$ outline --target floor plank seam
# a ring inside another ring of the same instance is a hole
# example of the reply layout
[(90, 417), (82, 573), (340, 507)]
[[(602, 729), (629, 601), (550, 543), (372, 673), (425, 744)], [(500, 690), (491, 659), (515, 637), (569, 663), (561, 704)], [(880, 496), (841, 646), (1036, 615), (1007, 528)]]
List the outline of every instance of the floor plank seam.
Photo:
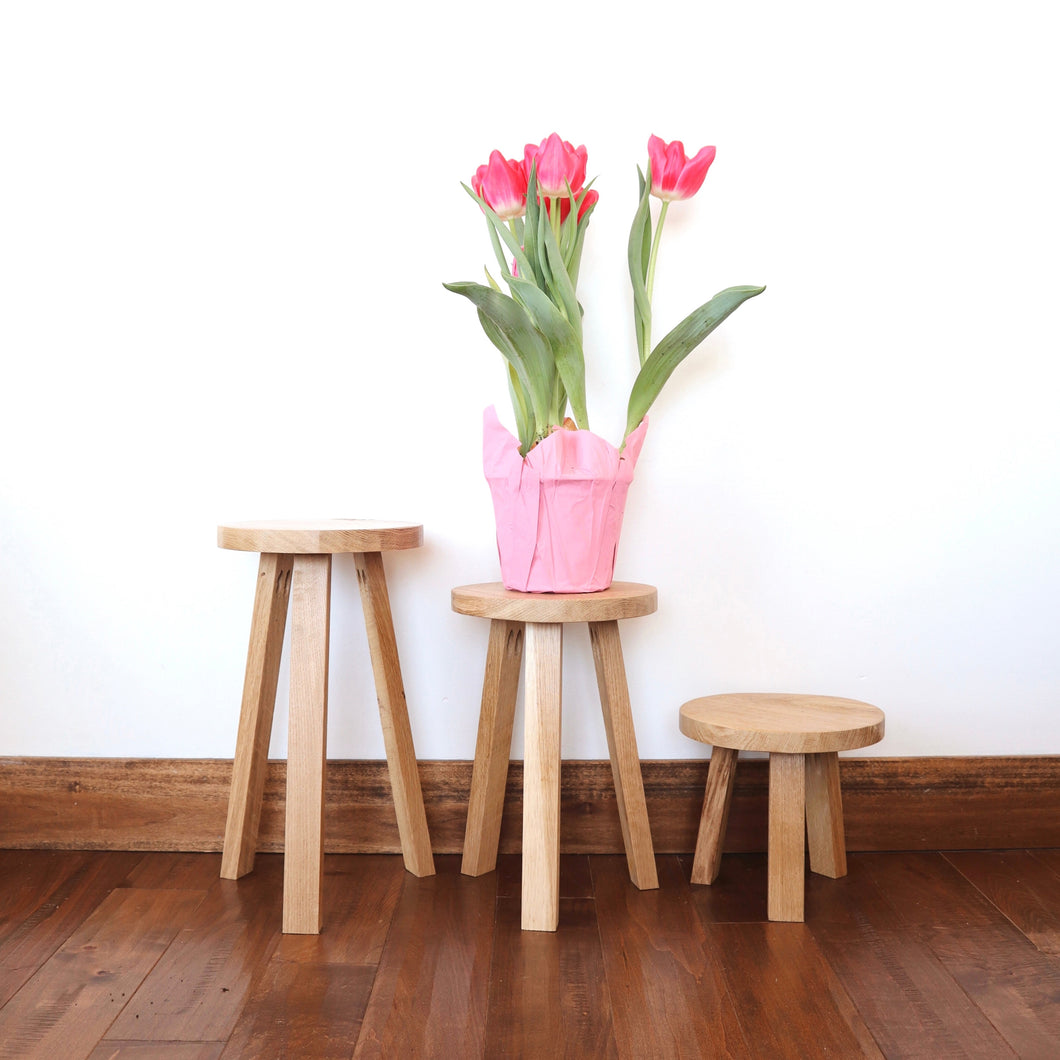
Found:
[[(614, 1024), (615, 1000), (611, 986), (607, 963), (605, 958), (603, 968), (603, 984), (607, 994), (607, 1000), (608, 1010), (611, 1014), (611, 1039), (616, 1055), (621, 1056), (623, 1051), (620, 1049)], [(591, 896), (594, 905), (594, 909), (598, 910), (596, 890), (596, 874), (594, 870), (594, 857), (589, 854), (588, 859)], [(606, 954), (599, 916), (597, 913), (594, 918), (596, 940), (600, 948), (601, 955)]]

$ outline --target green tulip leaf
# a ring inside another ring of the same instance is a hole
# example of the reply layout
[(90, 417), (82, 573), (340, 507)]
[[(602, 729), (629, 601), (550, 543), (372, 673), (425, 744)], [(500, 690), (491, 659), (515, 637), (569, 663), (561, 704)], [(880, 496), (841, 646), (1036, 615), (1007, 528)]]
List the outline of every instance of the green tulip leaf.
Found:
[[(513, 364), (509, 362), (506, 364), (510, 394), (520, 440), (520, 452), (524, 457), (533, 443), (533, 434), (532, 413), (529, 407), (523, 387)], [(480, 321), (484, 315), (479, 311)]]
[(568, 210), (566, 221), (561, 224), (559, 245), (565, 264), (569, 259), (569, 255), (573, 248), (577, 227), (577, 205), (575, 196), (568, 182), (566, 195), (557, 200), (556, 207), (560, 209), (562, 202), (566, 202)]
[(652, 315), (651, 305), (646, 286), (647, 269), (650, 257), (651, 231), (650, 190), (650, 165), (647, 178), (642, 175), (638, 166), (638, 175), (640, 190), (640, 199), (631, 227), (628, 243), (628, 264), (634, 299), (634, 322), (640, 365), (644, 366), (647, 358)]
[(555, 374), (549, 343), (536, 327), (525, 309), (509, 296), (479, 284), (464, 282), (443, 284), (447, 290), (468, 298), (479, 311), (479, 319), (487, 336), (513, 366), (531, 404), (535, 419), (535, 434), (547, 430), (549, 408)]
[(547, 267), (549, 296), (574, 329), (580, 343), (581, 340), (581, 315), (574, 286), (569, 275), (563, 256), (550, 225), (546, 213), (541, 211), (543, 220), (539, 224), (539, 237), (545, 252), (543, 264)]
[(533, 271), (525, 272), (520, 268), (520, 273), (524, 278), (536, 283), (542, 282), (541, 271), (537, 269), (538, 253), (537, 231), (539, 222), (539, 213), (543, 212), (537, 198), (536, 163), (534, 163), (529, 174), (525, 216), (523, 228), (523, 239), (524, 253), (527, 259), (534, 264)]
[(586, 211), (578, 227), (575, 242), (568, 261), (567, 269), (571, 282), (576, 288), (577, 284), (584, 242), (589, 219), (597, 204), (593, 204)]
[(567, 405), (567, 396), (561, 380), (557, 373), (554, 381), (549, 423), (557, 425), (562, 424), (565, 417), (565, 413)]
[[(498, 236), (502, 239), (516, 262), (520, 273), (527, 275), (533, 274), (530, 264), (523, 250), (502, 219), (469, 187), (465, 184), (460, 184), (485, 214), (490, 226), (491, 238)], [(503, 255), (498, 250), (498, 256), (506, 274), (509, 270)]]
[(528, 386), (528, 379), (524, 364), (521, 356), (505, 333), (481, 309), (477, 313), (480, 325), (488, 339), (505, 357), (509, 370), (514, 373), (524, 398), (524, 404), (534, 404), (525, 400)]
[[(493, 247), (496, 258), (499, 264), (502, 276), (506, 279), (510, 276), (511, 270), (506, 256), (502, 248), (501, 242), (498, 236), (495, 223), (487, 217), (487, 222), (491, 243)], [(495, 286), (492, 282), (490, 286)]]
[(763, 292), (766, 287), (738, 286), (723, 290), (690, 314), (661, 340), (645, 361), (634, 383), (628, 406), (626, 436), (638, 426), (674, 370), (710, 333), (747, 300)]
[(577, 426), (588, 430), (588, 420), (586, 406), (584, 356), (580, 339), (575, 330), (546, 294), (534, 285), (517, 277), (511, 277), (510, 284), (515, 298), (523, 304), (535, 325), (548, 341), (565, 394), (564, 405), (568, 397)]

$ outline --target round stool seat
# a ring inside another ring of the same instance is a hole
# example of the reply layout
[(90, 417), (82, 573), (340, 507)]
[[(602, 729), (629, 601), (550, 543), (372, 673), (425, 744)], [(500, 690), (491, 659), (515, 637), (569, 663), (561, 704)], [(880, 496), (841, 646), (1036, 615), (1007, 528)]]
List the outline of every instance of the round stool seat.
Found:
[(324, 519), (320, 520), (274, 520), (232, 523), (218, 526), (217, 545), (224, 549), (277, 554), (318, 554), (384, 552), (417, 548), (423, 544), (423, 526), (405, 522), (357, 519)]
[(815, 695), (747, 693), (707, 696), (687, 702), (680, 709), (680, 731), (698, 741), (725, 748), (794, 754), (812, 754), (861, 748), (878, 742), (883, 738), (885, 715), (879, 708), (857, 700)]
[(657, 589), (653, 586), (638, 583), (614, 582), (607, 590), (581, 594), (526, 593), (507, 589), (500, 583), (488, 583), (462, 586), (452, 590), (452, 610), (461, 614), (492, 619), (536, 623), (607, 622), (650, 615), (657, 610)]

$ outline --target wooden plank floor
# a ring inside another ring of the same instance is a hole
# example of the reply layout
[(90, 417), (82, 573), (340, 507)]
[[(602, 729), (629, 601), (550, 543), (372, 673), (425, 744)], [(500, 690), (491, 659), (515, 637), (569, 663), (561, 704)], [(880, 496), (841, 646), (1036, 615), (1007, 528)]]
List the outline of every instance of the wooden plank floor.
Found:
[(320, 936), (281, 935), (282, 858), (260, 854), (255, 872), (237, 882), (219, 879), (219, 854), (0, 851), (0, 1057), (15, 1060), (230, 1060), (234, 1058), (574, 1058), (779, 1057), (1060, 1058), (1060, 850), (850, 854), (848, 876), (835, 881), (808, 874), (805, 924), (773, 924), (765, 919), (765, 855), (727, 854), (714, 887), (690, 885), (691, 857), (659, 856), (660, 890), (640, 892), (630, 885), (623, 857), (567, 854), (562, 860), (559, 932), (531, 933), (519, 930), (520, 858), (502, 855), (496, 872), (476, 879), (460, 876), (457, 855), (440, 856), (437, 876), (419, 879), (405, 873), (397, 855), (328, 855), (324, 868), (325, 929)]

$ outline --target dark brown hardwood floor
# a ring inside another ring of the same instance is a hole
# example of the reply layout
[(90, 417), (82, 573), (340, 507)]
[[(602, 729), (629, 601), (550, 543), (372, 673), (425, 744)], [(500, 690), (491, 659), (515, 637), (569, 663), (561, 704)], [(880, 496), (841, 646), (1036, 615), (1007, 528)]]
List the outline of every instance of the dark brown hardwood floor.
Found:
[(519, 856), (503, 855), (497, 872), (476, 879), (460, 876), (457, 856), (440, 856), (437, 876), (419, 880), (405, 873), (397, 855), (329, 855), (326, 860), (324, 932), (319, 936), (283, 936), (280, 929), (282, 858), (260, 854), (255, 872), (237, 882), (220, 880), (217, 854), (0, 851), (0, 1057), (21, 1060), (217, 1060), (221, 1058), (558, 1058), (783, 1057), (1060, 1058), (1060, 850), (850, 854), (848, 877), (835, 881), (808, 875), (806, 924), (773, 924), (765, 919), (765, 855), (728, 854), (713, 888), (690, 886), (691, 857), (659, 856), (660, 890), (636, 892), (618, 855), (564, 855), (560, 928), (554, 935), (519, 931)]

